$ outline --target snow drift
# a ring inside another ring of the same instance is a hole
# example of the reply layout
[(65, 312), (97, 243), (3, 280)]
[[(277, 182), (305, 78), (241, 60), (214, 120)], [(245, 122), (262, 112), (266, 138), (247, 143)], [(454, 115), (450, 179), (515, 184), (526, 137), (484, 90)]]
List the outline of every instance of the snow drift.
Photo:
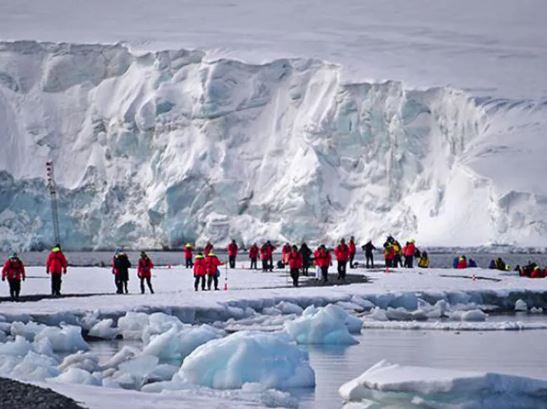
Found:
[(472, 245), (495, 243), (547, 245), (547, 189), (539, 173), (547, 142), (539, 136), (546, 123), (546, 101), (517, 101), (486, 98), (474, 99), (463, 91), (447, 88), (408, 90), (400, 82), (366, 83), (343, 83), (338, 66), (310, 59), (280, 59), (259, 66), (226, 59), (210, 61), (200, 50), (175, 50), (137, 53), (122, 45), (93, 45), (26, 42), (0, 42), (0, 122), (3, 126), (0, 160), (0, 247), (40, 248), (51, 243), (51, 223), (43, 173), (46, 160), (54, 161), (60, 195), (61, 233), (67, 248), (176, 246), (187, 240), (226, 240), (233, 237), (246, 243), (266, 237), (279, 240), (332, 239), (353, 233), (360, 241), (391, 233), (433, 244)]
[(462, 409), (487, 408), (521, 408), (544, 407), (547, 394), (547, 381), (543, 380), (501, 374), (461, 371), (421, 367), (401, 366), (383, 361), (370, 368), (360, 376), (340, 387), (339, 393), (352, 409), (384, 407), (419, 408), (446, 407)]

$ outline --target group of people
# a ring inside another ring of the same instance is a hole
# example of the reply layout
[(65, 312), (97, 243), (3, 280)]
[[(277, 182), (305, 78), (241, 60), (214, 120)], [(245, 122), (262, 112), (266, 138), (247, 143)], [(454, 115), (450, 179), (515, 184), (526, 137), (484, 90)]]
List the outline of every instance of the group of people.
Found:
[[(347, 267), (355, 269), (356, 244), (353, 235), (347, 244), (344, 238), (331, 250), (322, 244), (312, 251), (304, 241), (300, 247), (286, 243), (281, 247), (281, 260), (277, 263), (278, 268), (287, 268), (294, 287), (298, 287), (300, 274), (308, 276), (310, 267), (315, 266), (315, 278), (325, 283), (329, 281), (329, 269), (335, 258), (337, 266), (337, 280), (346, 281)], [(183, 248), (186, 268), (191, 268), (194, 276), (194, 290), (219, 290), (220, 266), (224, 265), (214, 252), (214, 245), (208, 241), (202, 251), (198, 252), (194, 259), (194, 246), (188, 242)], [(413, 268), (415, 259), (419, 268), (429, 268), (429, 258), (426, 251), (421, 251), (417, 248), (414, 240), (409, 240), (403, 247), (393, 236), (388, 236), (383, 246), (386, 267), (402, 267)], [(58, 243), (51, 250), (46, 261), (46, 272), (51, 278), (51, 296), (56, 297), (61, 296), (62, 276), (67, 273), (68, 263)], [(18, 301), (21, 290), (21, 281), (26, 280), (24, 262), (13, 252), (5, 262), (2, 269), (2, 281), (8, 281), (11, 300)], [(117, 249), (112, 260), (112, 270), (117, 294), (127, 294), (131, 263), (126, 253)], [(274, 269), (273, 255), (276, 248), (269, 239), (259, 247), (255, 242), (247, 249), (251, 269), (258, 269), (258, 260), (261, 260), (262, 271), (266, 272)], [(140, 280), (141, 293), (145, 294), (145, 284), (153, 295), (152, 278), (153, 260), (142, 250), (137, 267), (137, 276)], [(514, 268), (522, 276), (534, 278), (547, 277), (547, 268), (542, 270), (536, 263), (529, 262), (526, 266)], [(233, 239), (226, 248), (229, 268), (235, 268), (240, 248)], [(376, 248), (370, 240), (361, 247), (365, 255), (365, 268), (374, 268), (374, 252)], [(462, 255), (453, 259), (453, 268), (460, 269), (477, 267), (477, 263), (472, 259)], [(499, 257), (491, 262), (489, 268), (506, 271), (511, 268)]]
[[(383, 246), (384, 248), (384, 259), (386, 268), (394, 267), (395, 268), (400, 267), (413, 268), (415, 260), (418, 260), (418, 267), (425, 268), (429, 268), (429, 258), (426, 251), (421, 251), (416, 247), (415, 240), (408, 240), (403, 247), (393, 236), (388, 236)], [(368, 267), (368, 258), (367, 260), (367, 269)], [(374, 267), (373, 262), (371, 267)]]

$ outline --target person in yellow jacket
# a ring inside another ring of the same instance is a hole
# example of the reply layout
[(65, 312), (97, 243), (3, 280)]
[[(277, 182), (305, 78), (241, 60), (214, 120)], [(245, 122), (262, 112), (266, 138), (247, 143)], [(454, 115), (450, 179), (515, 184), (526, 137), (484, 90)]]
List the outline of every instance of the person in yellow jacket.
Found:
[(429, 260), (428, 255), (426, 251), (421, 252), (421, 256), (418, 262), (418, 267), (423, 268), (428, 268), (429, 266)]

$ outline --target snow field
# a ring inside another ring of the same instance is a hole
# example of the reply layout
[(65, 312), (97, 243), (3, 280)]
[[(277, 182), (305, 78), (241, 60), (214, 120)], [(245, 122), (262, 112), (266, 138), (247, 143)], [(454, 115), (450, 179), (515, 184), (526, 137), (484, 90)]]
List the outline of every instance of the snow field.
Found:
[[(77, 299), (66, 298), (25, 303), (0, 303), (0, 375), (31, 381), (38, 381), (62, 389), (74, 384), (112, 389), (135, 390), (147, 395), (190, 394), (235, 400), (243, 404), (295, 407), (294, 399), (282, 389), (297, 386), (314, 387), (314, 374), (306, 353), (299, 348), (300, 344), (349, 344), (357, 342), (352, 335), (368, 328), (443, 329), (462, 330), (515, 330), (547, 328), (543, 321), (495, 321), (489, 315), (497, 310), (516, 311), (533, 316), (547, 306), (543, 280), (532, 280), (486, 270), (468, 271), (469, 279), (461, 278), (462, 270), (395, 270), (389, 274), (371, 271), (366, 272), (373, 284), (289, 289), (284, 273), (266, 274), (244, 270), (230, 271), (230, 290), (226, 292), (193, 292), (191, 272), (176, 265), (173, 269), (156, 269), (154, 279), (158, 294), (95, 296)], [(63, 285), (95, 293), (104, 290), (112, 291), (111, 275), (98, 268), (72, 268)], [(97, 355), (92, 343), (81, 338), (83, 329), (93, 337), (109, 340), (118, 336), (131, 343), (107, 357)], [(47, 287), (48, 281), (29, 278), (24, 289), (29, 291)], [(498, 278), (500, 282), (472, 280), (471, 276), (478, 273)], [(41, 269), (30, 267), (28, 277), (35, 277)]]

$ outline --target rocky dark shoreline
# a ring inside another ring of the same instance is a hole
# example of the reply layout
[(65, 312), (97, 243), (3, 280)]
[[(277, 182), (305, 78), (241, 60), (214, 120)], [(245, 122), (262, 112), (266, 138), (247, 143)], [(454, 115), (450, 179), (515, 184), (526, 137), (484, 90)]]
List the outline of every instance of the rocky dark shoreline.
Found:
[(0, 378), (0, 409), (84, 409), (77, 402), (50, 389), (40, 387), (20, 382), (10, 379)]

